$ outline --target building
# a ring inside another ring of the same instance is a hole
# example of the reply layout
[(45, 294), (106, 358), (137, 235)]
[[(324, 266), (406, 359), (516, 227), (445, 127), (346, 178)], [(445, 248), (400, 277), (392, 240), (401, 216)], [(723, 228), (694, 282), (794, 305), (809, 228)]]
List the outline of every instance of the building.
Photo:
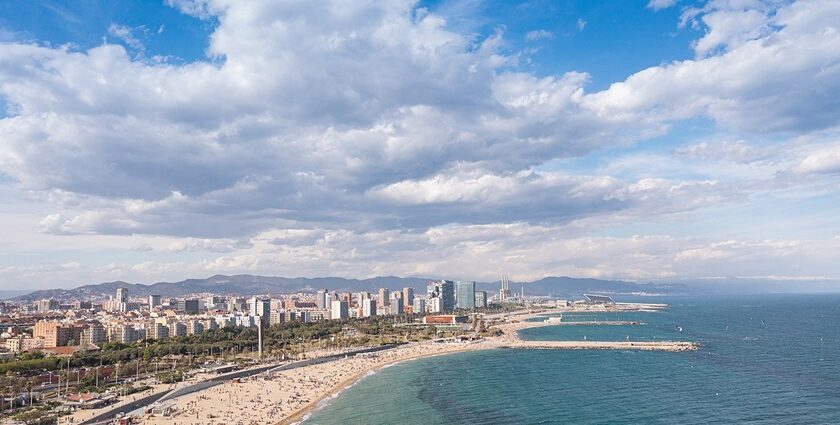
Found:
[(89, 310), (93, 307), (91, 302), (89, 301), (77, 301), (73, 303), (73, 309), (80, 310)]
[(7, 339), (5, 342), (5, 346), (7, 350), (13, 353), (24, 352), (44, 348), (44, 340), (40, 338), (29, 338), (21, 336), (17, 336)]
[(37, 339), (43, 339), (43, 347), (47, 348), (72, 345), (79, 345), (82, 341), (82, 334), (85, 328), (83, 325), (64, 324), (54, 321), (38, 321), (33, 328), (33, 337)]
[(456, 296), (456, 308), (461, 309), (471, 310), (475, 308), (475, 281), (459, 281), (456, 284), (455, 298)]
[(148, 300), (149, 308), (150, 310), (160, 306), (162, 305), (161, 299), (161, 295), (149, 295), (149, 302)]
[(414, 298), (413, 307), (413, 312), (416, 314), (425, 314), (426, 312), (426, 303), (425, 299), (417, 297)]
[(205, 298), (205, 310), (216, 310), (222, 308), (227, 302), (221, 297), (212, 295)]
[(59, 310), (59, 301), (52, 299), (43, 299), (35, 302), (34, 305), (37, 312), (41, 313), (45, 313), (50, 311)]
[(390, 292), (388, 288), (380, 288), (378, 294), (378, 300), (380, 304), (384, 307), (389, 305), (389, 298)]
[(162, 323), (153, 323), (150, 328), (149, 337), (158, 340), (167, 340), (169, 337), (169, 328), (166, 324)]
[(476, 290), (474, 300), (475, 298), (475, 307), (478, 308), (486, 308), (487, 306), (487, 292), (485, 291), (477, 291)]
[(322, 289), (317, 291), (316, 296), (316, 304), (319, 309), (327, 308), (329, 301), (329, 294), (326, 289)]
[(349, 310), (348, 301), (332, 301), (331, 306), (331, 319), (335, 320), (340, 319), (347, 319), (349, 316)]
[(187, 325), (182, 322), (174, 322), (169, 325), (169, 336), (172, 337), (187, 336)]
[(404, 287), (402, 291), (402, 299), (405, 306), (413, 306), (414, 298), (414, 292), (413, 288), (409, 287)]
[(125, 312), (128, 311), (128, 288), (118, 288), (116, 291), (115, 305), (115, 309), (121, 312)]
[(434, 313), (450, 312), (454, 310), (455, 304), (454, 282), (447, 280), (438, 280), (436, 281), (429, 281), (427, 285), (427, 308), (429, 312)]
[(97, 345), (107, 341), (107, 333), (105, 327), (101, 323), (97, 322), (91, 322), (87, 326), (83, 331), (81, 338), (81, 343), (85, 345)]
[(278, 309), (279, 310), (271, 310), (269, 316), (269, 325), (274, 325), (281, 324), (285, 322), (285, 312)]
[(369, 298), (365, 298), (367, 299), (363, 299), (362, 303), (363, 317), (371, 317), (377, 315), (377, 307), (376, 300)]
[(195, 314), (199, 313), (200, 309), (199, 300), (197, 299), (188, 299), (182, 300), (177, 301), (177, 311), (187, 314)]
[(187, 323), (187, 335), (196, 335), (200, 334), (204, 332), (204, 326), (202, 322), (197, 320), (192, 320)]
[(403, 302), (402, 298), (396, 297), (395, 297), (390, 300), (390, 313), (393, 315), (400, 315), (404, 314), (403, 308)]
[(467, 323), (468, 318), (467, 316), (447, 315), (431, 315), (423, 317), (423, 324), (444, 325), (451, 325)]
[(127, 324), (123, 324), (116, 327), (112, 332), (110, 340), (118, 342), (125, 344), (130, 344), (138, 341), (145, 338), (145, 332), (142, 333), (137, 329), (131, 325)]
[(251, 316), (258, 317), (259, 319), (264, 325), (269, 323), (270, 319), (271, 306), (271, 302), (270, 298), (252, 297), (249, 302), (249, 312)]

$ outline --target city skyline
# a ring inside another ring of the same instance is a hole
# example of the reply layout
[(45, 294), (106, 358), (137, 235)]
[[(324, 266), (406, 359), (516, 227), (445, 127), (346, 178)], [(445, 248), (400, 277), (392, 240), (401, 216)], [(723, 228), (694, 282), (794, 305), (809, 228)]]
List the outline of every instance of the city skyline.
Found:
[(829, 1), (642, 1), (616, 2), (386, 1), (354, 4), (210, 0), (168, 0), (148, 2), (0, 2), (0, 214), (5, 233), (0, 245), (0, 290), (55, 288), (118, 280), (149, 283), (223, 274), (366, 277), (392, 275), (487, 281), (506, 273), (515, 282), (555, 275), (654, 282), (739, 277), (789, 281), (840, 280), (835, 258), (840, 246), (838, 101), (832, 95), (840, 90), (840, 3)]

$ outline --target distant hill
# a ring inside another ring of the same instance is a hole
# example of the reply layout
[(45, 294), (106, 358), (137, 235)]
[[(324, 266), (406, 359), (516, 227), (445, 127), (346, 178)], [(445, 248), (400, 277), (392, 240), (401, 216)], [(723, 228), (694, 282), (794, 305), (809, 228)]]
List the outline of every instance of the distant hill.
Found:
[[(395, 291), (405, 287), (414, 287), (416, 292), (423, 292), (427, 278), (385, 276), (366, 279), (348, 279), (337, 277), (305, 278), (301, 277), (293, 278), (249, 275), (216, 275), (203, 279), (189, 279), (177, 282), (160, 282), (152, 284), (135, 284), (119, 281), (88, 285), (72, 289), (61, 289), (41, 290), (16, 297), (22, 301), (32, 301), (45, 298), (52, 298), (60, 300), (91, 299), (115, 294), (117, 288), (127, 288), (131, 296), (145, 296), (153, 294), (174, 297), (200, 293), (213, 293), (223, 295), (243, 295), (274, 294), (323, 289), (351, 292), (366, 291), (374, 292), (383, 286)], [(510, 290), (518, 294), (524, 284), (526, 295), (551, 295), (561, 297), (579, 297), (586, 292), (595, 292), (613, 294), (626, 294), (643, 292), (656, 293), (673, 293), (683, 289), (682, 285), (654, 284), (638, 284), (630, 282), (562, 277), (547, 277), (533, 282), (510, 282)], [(477, 289), (495, 293), (499, 287), (499, 282), (477, 283)]]

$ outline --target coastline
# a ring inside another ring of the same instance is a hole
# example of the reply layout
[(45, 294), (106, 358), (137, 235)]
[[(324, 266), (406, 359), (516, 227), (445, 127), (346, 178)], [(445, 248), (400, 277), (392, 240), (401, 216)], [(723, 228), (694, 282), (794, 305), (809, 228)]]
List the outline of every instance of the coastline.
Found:
[(288, 417), (277, 423), (277, 425), (290, 425), (299, 424), (306, 420), (308, 415), (320, 408), (323, 401), (338, 396), (343, 392), (349, 389), (368, 376), (372, 373), (385, 368), (420, 359), (472, 351), (492, 349), (497, 347), (481, 346), (474, 343), (460, 349), (434, 353), (417, 354), (404, 358), (377, 365), (366, 370), (360, 371), (331, 388), (328, 391)]
[(545, 315), (546, 311), (530, 311), (512, 315), (500, 315), (490, 318), (489, 326), (499, 330), (502, 334), (475, 341), (431, 340), (411, 343), (375, 353), (361, 354), (297, 368), (260, 374), (241, 381), (233, 382), (174, 400), (178, 407), (175, 415), (166, 417), (147, 417), (142, 423), (159, 425), (192, 424), (222, 425), (237, 421), (244, 423), (267, 423), (279, 425), (297, 424), (307, 420), (310, 414), (325, 405), (324, 401), (339, 395), (372, 373), (387, 367), (418, 359), (471, 351), (495, 349), (605, 349), (678, 352), (695, 350), (700, 347), (693, 342), (679, 341), (614, 342), (606, 341), (533, 341), (521, 339), (518, 334), (520, 329), (556, 325), (556, 322), (527, 320)]

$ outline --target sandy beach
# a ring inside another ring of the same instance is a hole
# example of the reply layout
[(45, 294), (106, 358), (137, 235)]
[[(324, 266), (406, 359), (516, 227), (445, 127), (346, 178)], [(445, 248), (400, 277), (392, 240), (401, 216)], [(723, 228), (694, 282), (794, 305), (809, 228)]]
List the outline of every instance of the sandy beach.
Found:
[(263, 374), (237, 382), (231, 382), (194, 394), (176, 399), (178, 411), (170, 417), (150, 417), (145, 419), (145, 424), (197, 425), (206, 424), (231, 424), (240, 425), (263, 424), (287, 424), (299, 421), (323, 400), (334, 395), (374, 370), (400, 362), (418, 358), (463, 351), (496, 348), (488, 344), (480, 343), (436, 343), (429, 341), (420, 343), (413, 343), (383, 352), (353, 356), (322, 364)]

